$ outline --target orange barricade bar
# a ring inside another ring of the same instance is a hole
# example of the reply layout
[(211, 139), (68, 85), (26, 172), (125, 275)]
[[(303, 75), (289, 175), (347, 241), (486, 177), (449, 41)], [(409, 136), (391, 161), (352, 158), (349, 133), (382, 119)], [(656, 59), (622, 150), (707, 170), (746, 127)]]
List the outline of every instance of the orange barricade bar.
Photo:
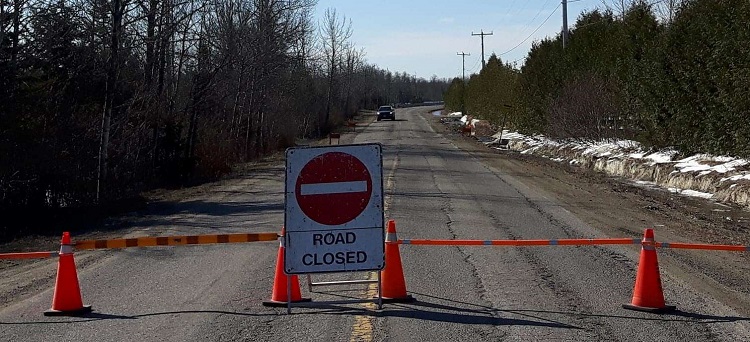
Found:
[(57, 251), (51, 251), (47, 252), (31, 252), (9, 253), (0, 253), (0, 259), (37, 259), (55, 257), (59, 255)]
[(489, 246), (536, 246), (559, 245), (622, 245), (637, 244), (641, 244), (641, 239), (621, 238), (602, 238), (598, 239), (563, 239), (541, 240), (438, 240), (416, 239), (402, 239), (398, 241), (399, 244), (422, 245), (462, 246), (480, 246), (484, 245)]
[[(574, 246), (587, 245), (619, 245), (642, 244), (640, 239), (620, 238), (603, 238), (599, 239), (573, 239), (529, 240), (474, 240), (420, 239), (400, 239), (397, 244), (412, 245), (429, 245), (452, 246), (546, 246), (563, 245)], [(651, 242), (643, 244), (661, 248), (686, 249), (729, 251), (750, 251), (750, 246), (738, 245), (724, 245), (685, 243)]]
[(74, 247), (79, 250), (118, 248), (139, 247), (164, 246), (192, 245), (205, 244), (228, 243), (237, 243), (267, 241), (276, 241), (278, 237), (277, 233), (253, 233), (249, 234), (230, 234), (208, 235), (178, 236), (146, 237), (123, 239), (95, 240), (87, 240), (75, 242)]
[(717, 245), (707, 244), (685, 243), (675, 243), (659, 242), (655, 242), (654, 245), (660, 248), (685, 249), (709, 250), (728, 251), (750, 251), (750, 246), (736, 245)]

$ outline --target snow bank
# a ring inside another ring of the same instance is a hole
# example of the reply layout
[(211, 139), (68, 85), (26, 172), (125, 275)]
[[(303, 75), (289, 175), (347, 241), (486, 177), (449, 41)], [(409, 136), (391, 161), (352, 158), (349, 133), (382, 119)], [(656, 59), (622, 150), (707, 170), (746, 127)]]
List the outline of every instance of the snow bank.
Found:
[(646, 149), (637, 142), (626, 140), (584, 141), (577, 140), (555, 141), (542, 136), (527, 136), (516, 132), (502, 131), (492, 136), (494, 141), (509, 139), (508, 148), (517, 152), (542, 156), (555, 161), (592, 169), (611, 175), (630, 179), (640, 184), (652, 184), (678, 194), (715, 200), (721, 202), (738, 204), (750, 208), (750, 161), (735, 157), (701, 154), (675, 160), (679, 153), (674, 149), (667, 149), (656, 151)]

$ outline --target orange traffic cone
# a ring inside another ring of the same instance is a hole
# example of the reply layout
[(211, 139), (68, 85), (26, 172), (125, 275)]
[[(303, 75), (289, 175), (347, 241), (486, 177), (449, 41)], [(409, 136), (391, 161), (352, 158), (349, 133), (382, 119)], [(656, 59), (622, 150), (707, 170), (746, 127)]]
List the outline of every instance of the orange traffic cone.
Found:
[[(312, 300), (309, 298), (302, 298), (299, 283), (298, 276), (294, 275), (288, 276), (284, 271), (284, 262), (285, 249), (284, 240), (285, 230), (283, 227), (280, 237), (280, 244), (277, 256), (277, 262), (275, 272), (275, 276), (271, 299), (263, 302), (263, 306), (278, 307), (286, 307), (289, 302), (308, 302)], [(291, 288), (287, 288), (288, 277), (291, 277)]]
[(400, 254), (397, 235), (395, 227), (395, 221), (389, 220), (387, 223), (387, 232), (385, 242), (385, 267), (381, 274), (381, 294), (384, 302), (393, 303), (403, 303), (415, 301), (415, 298), (407, 294)]
[(653, 229), (647, 228), (644, 233), (637, 275), (631, 304), (623, 304), (623, 308), (632, 310), (643, 311), (654, 313), (661, 313), (674, 310), (676, 306), (671, 306), (665, 305), (665, 303), (660, 276), (657, 256), (654, 244), (654, 234)]
[(64, 232), (62, 237), (55, 288), (53, 297), (52, 308), (44, 312), (44, 316), (60, 316), (64, 315), (71, 316), (81, 315), (92, 311), (91, 306), (83, 306), (82, 299), (74, 258), (73, 250), (69, 232)]

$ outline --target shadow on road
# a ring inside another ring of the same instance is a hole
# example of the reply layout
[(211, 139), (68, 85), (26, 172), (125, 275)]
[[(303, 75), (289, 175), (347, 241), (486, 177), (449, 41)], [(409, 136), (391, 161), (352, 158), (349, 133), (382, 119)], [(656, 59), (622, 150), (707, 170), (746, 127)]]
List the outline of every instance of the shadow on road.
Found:
[(275, 316), (279, 314), (273, 313), (261, 313), (241, 312), (214, 310), (186, 310), (182, 311), (175, 311), (148, 313), (133, 315), (124, 315), (110, 314), (94, 312), (77, 317), (67, 317), (67, 320), (20, 322), (0, 322), (0, 325), (21, 325), (44, 324), (59, 324), (82, 323), (106, 320), (133, 320), (146, 317), (168, 315), (199, 314), (234, 315), (235, 316), (252, 316), (256, 317)]
[[(669, 322), (686, 322), (704, 324), (750, 321), (747, 317), (709, 315), (678, 310), (668, 314), (657, 315), (634, 312), (634, 316), (531, 309), (501, 309), (417, 293), (413, 293), (419, 300), (413, 303), (403, 304), (385, 304), (383, 310), (375, 310), (343, 300), (300, 303), (293, 305), (293, 315), (336, 315), (367, 316), (375, 318), (396, 317), (430, 321), (446, 322), (462, 324), (506, 326), (514, 325), (572, 329), (585, 329), (544, 316), (556, 315), (573, 318), (590, 317)], [(132, 315), (123, 315), (93, 312), (80, 317), (70, 317), (64, 320), (35, 321), (27, 322), (0, 322), (0, 325), (67, 324), (93, 322), (107, 320), (133, 320), (152, 316), (198, 314), (224, 315), (254, 317), (271, 317), (284, 315), (286, 308), (280, 308), (270, 312), (242, 312), (218, 310), (190, 310), (157, 312)], [(502, 313), (518, 315), (525, 318), (516, 318), (498, 317)], [(436, 303), (439, 301), (456, 304), (454, 305)], [(346, 296), (339, 296), (344, 299), (358, 299)], [(366, 302), (372, 303), (368, 300), (359, 300), (359, 303)]]
[[(328, 301), (304, 303), (295, 306), (296, 310), (295, 314), (312, 315), (319, 314), (342, 315), (352, 315), (376, 317), (391, 317), (410, 318), (419, 320), (478, 325), (506, 326), (510, 325), (533, 326), (572, 329), (584, 329), (573, 325), (541, 318), (532, 320), (497, 317), (497, 310), (488, 307), (478, 306), (472, 304), (453, 301), (459, 306), (439, 304), (434, 301), (426, 301), (420, 300), (414, 303), (404, 304), (384, 304), (384, 310), (376, 310), (359, 307), (346, 306), (340, 301)], [(338, 295), (342, 299), (357, 299), (348, 296)], [(438, 297), (420, 296), (436, 299), (442, 299)], [(475, 306), (475, 309), (467, 306)], [(300, 311), (303, 307), (306, 311)]]
[(420, 297), (426, 297), (479, 308), (483, 310), (494, 312), (502, 312), (515, 314), (536, 319), (545, 319), (534, 314), (552, 314), (564, 316), (583, 317), (595, 317), (636, 320), (653, 321), (689, 322), (702, 324), (719, 323), (728, 323), (735, 322), (750, 321), (749, 317), (729, 316), (720, 316), (695, 313), (678, 310), (669, 313), (659, 314), (637, 313), (633, 311), (624, 311), (627, 312), (633, 312), (634, 316), (590, 313), (586, 313), (571, 311), (538, 310), (534, 309), (500, 309), (452, 300), (419, 293), (412, 293)]

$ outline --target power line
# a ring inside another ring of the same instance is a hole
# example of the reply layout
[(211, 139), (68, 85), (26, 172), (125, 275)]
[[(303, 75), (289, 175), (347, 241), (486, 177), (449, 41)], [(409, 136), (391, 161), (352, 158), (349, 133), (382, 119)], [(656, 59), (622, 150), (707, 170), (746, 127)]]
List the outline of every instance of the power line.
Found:
[(510, 12), (513, 8), (515, 5), (517, 1), (518, 0), (513, 0), (513, 2), (511, 4), (508, 8), (507, 13), (511, 13)]
[(521, 60), (526, 58), (528, 56), (524, 56), (522, 57), (517, 59), (511, 62), (508, 63), (512, 64), (515, 63)]
[(528, 5), (530, 1), (531, 0), (526, 0), (524, 4), (517, 10), (513, 16), (517, 16), (518, 15), (524, 10), (525, 10)]
[[(614, 18), (605, 17), (599, 20), (592, 22), (587, 23), (583, 25), (574, 27), (573, 30), (578, 30), (590, 26), (602, 23), (611, 19), (617, 20), (617, 16), (612, 17)], [(647, 6), (652, 6), (660, 4), (665, 2), (668, 0), (655, 0), (647, 4)], [(509, 62), (511, 64), (518, 62), (528, 57), (529, 56), (523, 56), (513, 61)], [(506, 54), (519, 46), (520, 44), (512, 49), (501, 54), (500, 55)], [(571, 3), (580, 1), (582, 0), (569, 0), (566, 2)], [(545, 22), (556, 12), (557, 8), (550, 15)], [(603, 1), (602, 2), (609, 10), (609, 6)], [(558, 4), (558, 9), (560, 6)], [(543, 21), (542, 25), (545, 23)]]
[[(530, 21), (529, 21), (512, 37), (507, 37), (515, 41), (519, 35), (527, 31), (538, 17), (544, 11), (548, 4), (550, 0), (545, 0), (544, 4), (542, 5)], [(506, 12), (507, 16), (516, 16), (522, 11), (518, 11), (515, 15), (510, 15), (510, 7)], [(529, 0), (526, 2), (522, 8), (524, 9), (527, 7)]]
[(532, 33), (519, 43), (515, 46), (509, 50), (499, 54), (501, 56), (511, 52), (520, 46), (524, 43), (536, 33), (555, 13), (561, 6), (563, 4), (558, 4), (558, 5), (552, 12)]
[(521, 32), (526, 31), (538, 17), (547, 6), (550, 0), (546, 0), (544, 4), (540, 7), (538, 12), (535, 15), (521, 30)]
[(480, 60), (477, 59), (473, 65), (472, 67), (468, 68), (470, 75), (475, 73), (477, 70), (480, 63)]

